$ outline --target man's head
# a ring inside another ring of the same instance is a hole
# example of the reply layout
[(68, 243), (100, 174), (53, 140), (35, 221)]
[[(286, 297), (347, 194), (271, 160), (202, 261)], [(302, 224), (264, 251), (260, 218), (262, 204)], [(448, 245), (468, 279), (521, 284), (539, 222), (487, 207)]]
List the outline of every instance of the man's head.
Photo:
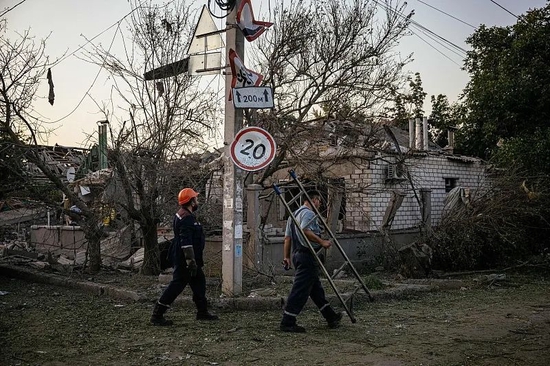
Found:
[(178, 201), (179, 205), (186, 207), (191, 207), (191, 210), (194, 211), (198, 208), (198, 203), (197, 196), (200, 194), (191, 188), (184, 188), (179, 192), (178, 197)]
[(319, 191), (315, 190), (310, 190), (312, 191), (308, 191), (307, 194), (309, 197), (313, 205), (315, 205), (316, 208), (319, 208), (321, 204), (321, 195)]

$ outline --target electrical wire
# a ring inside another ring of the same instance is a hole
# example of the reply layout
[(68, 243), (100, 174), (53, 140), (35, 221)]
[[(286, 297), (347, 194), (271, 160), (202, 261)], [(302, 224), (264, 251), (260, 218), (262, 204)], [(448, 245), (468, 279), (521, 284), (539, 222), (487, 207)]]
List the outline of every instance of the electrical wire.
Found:
[(51, 67), (52, 67), (56, 66), (69, 57), (73, 56), (74, 54), (82, 49), (87, 45), (100, 36), (115, 26), (120, 26), (121, 22), (126, 18), (132, 14), (132, 13), (141, 8), (142, 8), (142, 4), (146, 1), (144, 0), (140, 5), (133, 9), (116, 22), (105, 29), (98, 34), (93, 37), (85, 42), (85, 43), (69, 54), (66, 55), (60, 59), (55, 62), (54, 63)]
[(464, 24), (469, 26), (474, 29), (476, 29), (478, 28), (474, 26), (452, 15), (444, 11), (425, 2), (421, 0), (417, 0), (418, 2), (427, 6), (448, 16)]
[[(467, 51), (463, 48), (434, 32), (417, 22), (411, 19), (410, 24), (420, 30), (425, 34), (429, 34), (432, 39), (436, 38), (449, 46), (453, 47), (456, 51), (460, 52), (459, 56), (464, 57), (467, 55)], [(373, 0), (375, 4), (381, 7), (388, 12), (392, 12), (396, 14), (403, 19), (407, 19), (408, 17), (402, 13), (393, 8), (382, 3), (377, 0)], [(413, 31), (414, 35), (418, 36), (418, 34)], [(426, 39), (422, 41), (427, 42)], [(442, 51), (437, 51), (440, 53)], [(430, 46), (434, 47), (433, 45)]]
[(519, 17), (507, 9), (503, 7), (503, 6), (499, 4), (495, 1), (493, 0), (489, 0), (493, 3), (510, 14), (516, 18), (517, 19), (519, 19)]
[[(54, 121), (48, 122), (51, 123), (56, 123), (61, 121), (73, 114), (80, 106), (86, 97), (87, 96), (97, 80), (102, 70), (102, 67), (100, 67), (97, 73), (90, 86), (84, 94), (78, 103), (73, 109), (73, 110), (66, 115)], [(115, 32), (114, 31), (113, 37), (109, 46), (107, 53), (110, 53), (110, 51), (114, 43), (117, 34), (120, 29), (120, 23)]]
[[(429, 46), (446, 58), (452, 62), (456, 65), (460, 67), (462, 66), (459, 64), (450, 57), (444, 53), (432, 44), (413, 31), (412, 31), (414, 35), (415, 35)], [(445, 47), (444, 45), (443, 47)]]
[(218, 7), (223, 11), (221, 12), (225, 11), (225, 14), (219, 16), (214, 13), (212, 9), (212, 5), (211, 4), (212, 0), (208, 0), (208, 9), (211, 15), (216, 18), (218, 19), (222, 19), (227, 17), (235, 7), (236, 5), (236, 0), (214, 0), (214, 1)]
[[(117, 29), (114, 34), (108, 49), (109, 53), (115, 41), (116, 34), (120, 31), (120, 26), (123, 20), (135, 12), (135, 11), (144, 7), (143, 4), (148, 0), (143, 0), (141, 3), (125, 15), (116, 22), (102, 31), (98, 34), (90, 39), (71, 53), (66, 55), (52, 64), (50, 67), (51, 68), (58, 65), (69, 57), (73, 56), (77, 52), (83, 48), (97, 38), (115, 26), (117, 26)], [(72, 115), (80, 106), (94, 85), (98, 78), (102, 69), (100, 68), (92, 82), (92, 83), (73, 110), (66, 115), (56, 120), (48, 122), (51, 123), (55, 123), (59, 122)], [(167, 6), (168, 4), (163, 5)]]
[(441, 36), (427, 28), (418, 23), (412, 20), (411, 24), (421, 30), (432, 35), (432, 36), (437, 38), (444, 42), (445, 43), (453, 47), (457, 50), (461, 52), (465, 57), (467, 53), (467, 51), (463, 48)]

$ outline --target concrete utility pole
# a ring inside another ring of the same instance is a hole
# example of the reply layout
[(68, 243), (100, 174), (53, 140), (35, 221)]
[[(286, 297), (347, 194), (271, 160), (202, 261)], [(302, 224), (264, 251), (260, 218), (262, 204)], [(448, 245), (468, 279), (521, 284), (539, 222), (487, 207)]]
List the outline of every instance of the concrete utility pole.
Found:
[[(224, 155), (223, 196), (223, 220), (222, 243), (222, 292), (229, 297), (242, 293), (242, 267), (243, 245), (243, 172), (235, 166), (231, 158), (230, 146), (234, 139), (236, 133), (242, 128), (243, 118), (242, 110), (234, 108), (233, 102), (228, 100), (231, 90), (232, 76), (230, 71), (226, 74), (225, 97)], [(237, 10), (242, 0), (236, 0), (235, 7), (227, 16), (228, 29), (226, 33), (226, 64), (229, 65), (229, 50), (233, 48), (244, 61), (244, 37), (241, 31), (235, 26)]]
[(103, 121), (98, 121), (99, 131), (99, 142), (98, 146), (99, 154), (99, 169), (104, 169), (108, 168), (107, 149), (107, 134), (109, 123), (109, 121), (105, 120)]

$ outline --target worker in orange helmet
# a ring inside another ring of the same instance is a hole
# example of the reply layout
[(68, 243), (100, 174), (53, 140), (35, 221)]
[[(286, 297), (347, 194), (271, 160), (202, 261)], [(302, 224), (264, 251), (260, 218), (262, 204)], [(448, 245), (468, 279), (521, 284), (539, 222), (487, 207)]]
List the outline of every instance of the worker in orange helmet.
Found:
[(179, 294), (183, 291), (188, 283), (191, 287), (197, 310), (196, 320), (217, 320), (218, 316), (210, 313), (207, 307), (205, 274), (202, 269), (204, 264), (203, 257), (203, 252), (205, 244), (205, 236), (201, 225), (196, 219), (194, 213), (198, 208), (198, 193), (191, 188), (183, 188), (178, 195), (178, 202), (180, 207), (173, 220), (174, 237), (169, 253), (173, 268), (173, 278), (155, 305), (151, 319), (152, 325), (168, 326), (174, 323), (164, 318), (164, 314)]

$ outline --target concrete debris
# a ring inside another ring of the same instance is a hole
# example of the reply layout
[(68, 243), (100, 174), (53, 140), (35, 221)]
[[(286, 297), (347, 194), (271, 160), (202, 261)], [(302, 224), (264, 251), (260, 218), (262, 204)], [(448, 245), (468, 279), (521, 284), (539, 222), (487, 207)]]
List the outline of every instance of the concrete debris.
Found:
[(32, 222), (45, 219), (47, 216), (47, 211), (42, 208), (38, 208), (22, 207), (23, 208), (18, 208), (0, 212), (0, 225), (5, 226), (20, 225), (27, 222)]
[(140, 268), (143, 263), (144, 257), (144, 248), (140, 248), (129, 258), (125, 261), (119, 263), (119, 266), (126, 268), (134, 269), (135, 268)]
[(506, 279), (506, 274), (490, 274), (481, 277), (480, 282), (489, 283), (499, 282), (507, 280)]
[(29, 264), (29, 266), (36, 269), (43, 270), (50, 267), (50, 264), (46, 262), (36, 261), (31, 261), (27, 264)]
[(277, 290), (272, 288), (260, 288), (262, 289), (257, 289), (251, 290), (250, 294), (247, 296), (250, 298), (260, 297), (264, 297), (277, 296)]
[(401, 262), (400, 272), (404, 277), (415, 278), (424, 278), (430, 275), (432, 270), (431, 265), (433, 252), (430, 246), (424, 243), (413, 243), (403, 247), (398, 251)]
[(104, 265), (111, 266), (129, 257), (131, 253), (131, 233), (130, 226), (127, 226), (115, 232), (110, 232), (108, 237), (102, 240), (100, 244), (102, 262)]

